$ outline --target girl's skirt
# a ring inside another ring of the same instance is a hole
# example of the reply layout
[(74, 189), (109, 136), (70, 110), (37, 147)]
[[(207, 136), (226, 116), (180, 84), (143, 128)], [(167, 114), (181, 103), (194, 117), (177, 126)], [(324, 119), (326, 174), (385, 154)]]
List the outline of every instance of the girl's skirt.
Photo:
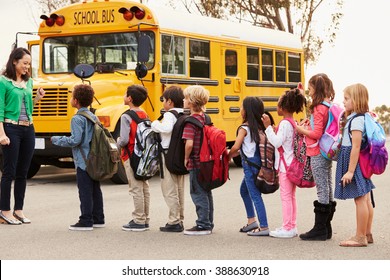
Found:
[(350, 199), (358, 197), (363, 196), (371, 191), (375, 187), (370, 179), (366, 179), (362, 174), (360, 167), (359, 162), (358, 162), (351, 182), (343, 187), (340, 182), (342, 177), (348, 170), (352, 146), (341, 146), (341, 148), (338, 156), (336, 173), (335, 190), (335, 198), (340, 199)]

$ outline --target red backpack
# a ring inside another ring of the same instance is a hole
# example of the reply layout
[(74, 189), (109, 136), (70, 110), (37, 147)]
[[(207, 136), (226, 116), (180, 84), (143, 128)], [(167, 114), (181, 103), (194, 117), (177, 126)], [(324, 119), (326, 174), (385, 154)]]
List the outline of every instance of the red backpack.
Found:
[(228, 180), (229, 163), (228, 154), (226, 146), (226, 135), (224, 131), (214, 126), (211, 121), (208, 115), (205, 115), (206, 119), (206, 123), (203, 127), (203, 134), (201, 138), (200, 161), (200, 171), (197, 178), (200, 185), (207, 191), (208, 191), (221, 186)]
[(288, 179), (297, 186), (301, 188), (310, 188), (315, 186), (315, 184), (311, 169), (310, 161), (310, 157), (307, 157), (306, 152), (306, 145), (305, 138), (302, 134), (297, 133), (295, 128), (296, 124), (294, 120), (289, 118), (282, 119), (287, 121), (294, 127), (293, 146), (294, 153), (293, 159), (289, 167), (287, 165), (283, 155), (284, 151), (283, 147), (281, 145), (278, 149), (280, 154), (281, 164), (283, 163), (286, 169), (286, 174)]

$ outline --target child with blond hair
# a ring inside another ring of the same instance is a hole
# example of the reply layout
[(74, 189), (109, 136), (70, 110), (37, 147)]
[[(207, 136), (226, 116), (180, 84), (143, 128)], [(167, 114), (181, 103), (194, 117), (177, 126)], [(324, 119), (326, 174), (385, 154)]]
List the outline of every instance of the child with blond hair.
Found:
[[(213, 220), (214, 212), (213, 199), (212, 192), (204, 190), (198, 181), (197, 175), (198, 176), (200, 169), (200, 154), (202, 129), (195, 125), (189, 122), (185, 124), (182, 137), (185, 141), (185, 152), (184, 163), (189, 171), (190, 185), (190, 193), (192, 200), (195, 205), (198, 218), (194, 227), (184, 230), (184, 234), (189, 235), (210, 235), (214, 226)], [(209, 97), (209, 92), (203, 86), (188, 86), (184, 91), (184, 108), (190, 109), (191, 117), (196, 118), (203, 126), (206, 122), (205, 115), (205, 105), (207, 104)]]
[(375, 187), (370, 179), (368, 179), (363, 176), (359, 162), (359, 155), (362, 143), (365, 137), (366, 131), (364, 123), (364, 114), (369, 111), (368, 101), (369, 97), (367, 88), (361, 84), (354, 84), (344, 88), (344, 104), (347, 121), (343, 131), (342, 143), (337, 163), (336, 175), (335, 198), (340, 199), (354, 199), (356, 208), (356, 221), (357, 225), (355, 235), (349, 239), (341, 242), (339, 245), (345, 247), (365, 247), (369, 243), (373, 243), (373, 239), (371, 230), (374, 212), (370, 194)]

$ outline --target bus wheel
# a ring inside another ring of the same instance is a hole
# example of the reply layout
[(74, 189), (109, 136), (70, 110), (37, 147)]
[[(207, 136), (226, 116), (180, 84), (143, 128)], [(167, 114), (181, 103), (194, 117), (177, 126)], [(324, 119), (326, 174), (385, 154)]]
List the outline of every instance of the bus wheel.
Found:
[[(118, 170), (116, 174), (110, 179), (113, 183), (118, 184), (128, 184), (128, 181), (124, 166), (123, 165), (122, 161), (120, 161), (118, 165)], [(120, 136), (120, 126), (119, 122), (116, 126), (115, 130), (113, 133), (113, 138), (116, 139)]]
[(35, 162), (33, 161), (35, 160), (32, 160), (27, 174), (27, 178), (29, 179), (35, 176), (38, 172), (40, 170), (41, 164), (39, 164)]
[(118, 184), (128, 184), (128, 180), (126, 174), (125, 169), (122, 162), (119, 162), (118, 166), (118, 170), (116, 174), (115, 173), (111, 179), (110, 179), (113, 183)]
[(233, 157), (233, 162), (234, 162), (236, 166), (241, 167), (242, 167), (241, 156), (239, 155), (235, 157)]

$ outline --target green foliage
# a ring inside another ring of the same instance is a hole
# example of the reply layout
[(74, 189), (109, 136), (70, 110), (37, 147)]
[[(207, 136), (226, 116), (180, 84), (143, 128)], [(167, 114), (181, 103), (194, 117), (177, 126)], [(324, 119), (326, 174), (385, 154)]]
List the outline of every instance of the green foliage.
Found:
[[(227, 14), (239, 21), (246, 21), (250, 22), (254, 25), (284, 31), (295, 34), (301, 38), (305, 54), (305, 64), (311, 64), (315, 63), (326, 43), (333, 45), (335, 41), (337, 33), (343, 13), (341, 11), (344, 0), (261, 0), (257, 1), (247, 0), (181, 0), (181, 3), (191, 12), (191, 7), (195, 7), (200, 14), (219, 18), (227, 18)], [(315, 18), (327, 19), (322, 21)]]
[(382, 106), (378, 106), (372, 111), (377, 114), (378, 118), (378, 121), (382, 126), (387, 134), (390, 134), (390, 106), (388, 107), (385, 105), (380, 105)]

